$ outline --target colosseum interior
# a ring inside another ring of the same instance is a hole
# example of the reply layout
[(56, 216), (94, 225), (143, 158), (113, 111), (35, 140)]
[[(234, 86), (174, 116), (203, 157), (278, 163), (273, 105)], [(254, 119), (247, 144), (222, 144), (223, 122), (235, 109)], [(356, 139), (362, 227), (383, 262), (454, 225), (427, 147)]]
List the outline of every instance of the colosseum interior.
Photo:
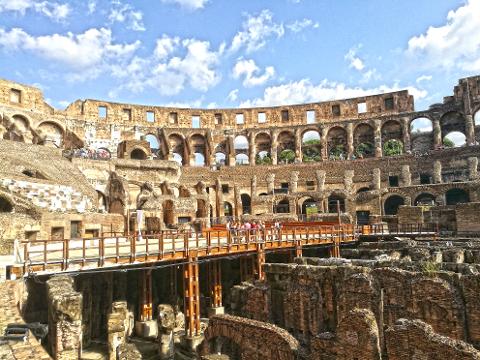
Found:
[[(480, 76), (460, 79), (449, 97), (423, 111), (415, 111), (413, 96), (404, 91), (343, 100), (265, 108), (219, 109), (172, 108), (126, 104), (87, 99), (74, 101), (63, 111), (47, 105), (40, 89), (0, 79), (0, 226), (1, 276), (0, 291), (1, 359), (232, 359), (253, 360), (480, 359), (480, 180), (478, 163), (480, 135)], [(447, 137), (452, 132), (462, 133), (466, 144), (457, 147)], [(236, 223), (253, 223), (250, 229)]]

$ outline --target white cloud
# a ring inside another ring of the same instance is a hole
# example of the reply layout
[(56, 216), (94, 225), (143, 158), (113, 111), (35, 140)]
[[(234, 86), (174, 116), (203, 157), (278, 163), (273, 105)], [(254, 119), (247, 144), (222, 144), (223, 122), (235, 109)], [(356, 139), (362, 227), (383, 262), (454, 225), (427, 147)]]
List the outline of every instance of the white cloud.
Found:
[(344, 57), (349, 63), (349, 67), (354, 69), (358, 71), (362, 71), (365, 67), (365, 65), (362, 59), (360, 59), (357, 55), (358, 50), (362, 47), (362, 44), (360, 44), (355, 47), (352, 47), (347, 53)]
[(35, 55), (54, 62), (68, 67), (79, 76), (71, 78), (74, 80), (78, 80), (97, 77), (99, 74), (115, 64), (124, 62), (130, 58), (140, 45), (139, 41), (128, 44), (118, 44), (113, 42), (111, 30), (103, 28), (98, 29), (94, 28), (88, 30), (81, 34), (66, 33), (66, 35), (56, 34), (36, 37), (27, 33), (23, 30), (18, 28), (14, 28), (9, 31), (0, 28), (0, 47), (4, 47), (7, 51), (16, 50), (29, 51)]
[(164, 35), (157, 41), (157, 45), (152, 56), (148, 58), (134, 57), (128, 65), (121, 67), (117, 67), (113, 73), (115, 77), (122, 79), (124, 83), (116, 91), (127, 90), (134, 92), (141, 92), (148, 88), (153, 88), (163, 95), (174, 95), (179, 93), (188, 85), (194, 89), (205, 92), (220, 81), (221, 75), (218, 68), (219, 60), (223, 48), (221, 45), (218, 51), (211, 51), (209, 42), (195, 39), (186, 39), (182, 40)]
[(268, 10), (264, 10), (257, 16), (247, 15), (247, 19), (242, 23), (242, 31), (239, 31), (234, 37), (229, 51), (235, 52), (244, 47), (247, 53), (250, 53), (264, 47), (270, 37), (275, 37), (279, 38), (283, 36), (285, 32), (283, 24), (278, 24), (273, 21), (273, 14)]
[(269, 87), (265, 89), (263, 97), (245, 101), (239, 105), (242, 107), (269, 106), (315, 102), (351, 98), (390, 92), (406, 89), (417, 99), (423, 98), (427, 95), (427, 91), (418, 89), (412, 86), (406, 87), (400, 87), (397, 83), (392, 86), (382, 85), (374, 88), (366, 89), (359, 87), (349, 87), (342, 83), (333, 82), (326, 79), (317, 84), (313, 84), (309, 79), (302, 79), (302, 80), (276, 86)]
[(127, 23), (127, 28), (136, 31), (146, 31), (145, 27), (143, 23), (143, 12), (136, 10), (129, 4), (124, 4), (119, 0), (113, 0), (112, 5), (108, 18), (111, 23), (117, 22), (122, 23)]
[(457, 9), (449, 12), (447, 16), (447, 21), (445, 25), (437, 27), (430, 26), (425, 33), (411, 38), (408, 42), (408, 46), (406, 53), (415, 64), (416, 67), (425, 68), (429, 68), (450, 69), (455, 68), (467, 71), (476, 72), (480, 70), (480, 1), (476, 0), (467, 0), (465, 4)]
[(192, 10), (195, 10), (203, 8), (209, 1), (210, 0), (160, 0), (164, 3), (174, 3), (179, 5), (184, 8)]
[(423, 75), (419, 76), (416, 80), (417, 85), (418, 84), (425, 81), (429, 81), (433, 78), (432, 77), (431, 75)]
[(293, 32), (296, 33), (300, 32), (305, 29), (310, 27), (314, 28), (318, 28), (320, 23), (316, 22), (315, 23), (310, 19), (305, 18), (302, 20), (297, 20), (294, 22), (286, 25), (287, 28)]
[[(262, 85), (272, 78), (273, 78), (275, 74), (275, 70), (273, 66), (266, 67), (264, 73), (260, 75), (261, 70), (256, 64), (254, 60), (250, 59), (248, 60), (240, 58), (236, 63), (233, 69), (232, 74), (235, 79), (239, 79), (240, 77), (244, 76), (243, 85), (246, 87), (251, 87), (255, 86)], [(260, 74), (257, 77), (256, 74)]]
[(233, 102), (235, 102), (238, 98), (239, 90), (237, 89), (235, 89), (231, 91), (230, 92), (227, 97), (227, 100)]
[(71, 102), (65, 100), (62, 100), (57, 102), (61, 107), (65, 108), (69, 105), (70, 105)]
[(96, 0), (89, 0), (87, 4), (88, 12), (88, 14), (93, 14), (95, 12), (96, 8), (97, 5)]
[(23, 15), (29, 10), (36, 11), (34, 12), (40, 13), (56, 21), (62, 21), (67, 18), (71, 11), (69, 4), (62, 4), (54, 2), (48, 1), (24, 0), (0, 0), (0, 12), (8, 11), (17, 12)]

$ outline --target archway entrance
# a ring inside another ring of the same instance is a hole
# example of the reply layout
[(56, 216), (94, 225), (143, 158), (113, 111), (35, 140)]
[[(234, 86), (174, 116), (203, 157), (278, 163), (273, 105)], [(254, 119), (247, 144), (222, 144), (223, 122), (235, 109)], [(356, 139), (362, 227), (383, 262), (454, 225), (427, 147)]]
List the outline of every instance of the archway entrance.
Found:
[(391, 196), (385, 201), (384, 206), (384, 211), (385, 215), (396, 215), (398, 212), (399, 206), (404, 205), (404, 200), (401, 196), (397, 195), (392, 195), (394, 196)]
[(469, 196), (468, 192), (462, 189), (451, 189), (446, 192), (445, 198), (446, 196), (446, 205), (455, 205), (461, 203), (468, 203), (469, 201)]

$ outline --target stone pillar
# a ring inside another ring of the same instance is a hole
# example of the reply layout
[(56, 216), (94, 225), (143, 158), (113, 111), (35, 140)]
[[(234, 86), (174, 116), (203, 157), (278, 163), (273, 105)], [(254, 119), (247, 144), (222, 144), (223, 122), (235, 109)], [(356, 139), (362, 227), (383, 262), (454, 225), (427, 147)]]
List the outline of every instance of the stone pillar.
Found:
[(375, 168), (373, 169), (372, 184), (372, 190), (380, 190), (381, 188), (381, 171), (379, 168)]
[(344, 186), (345, 190), (349, 193), (351, 193), (353, 189), (353, 184), (354, 170), (346, 170), (344, 173)]
[(440, 161), (438, 160), (436, 160), (433, 165), (433, 182), (436, 184), (442, 183), (442, 165)]
[(323, 170), (317, 170), (315, 172), (317, 183), (317, 192), (323, 192), (324, 190), (325, 184), (326, 172)]
[(253, 133), (251, 132), (250, 132), (248, 137), (249, 145), (248, 151), (250, 152), (248, 154), (249, 158), (249, 164), (255, 164), (256, 151)]
[(321, 144), (321, 153), (323, 161), (328, 159), (328, 155), (327, 140), (328, 129), (322, 126), (320, 136), (321, 136), (320, 140)]
[(465, 124), (466, 140), (466, 144), (469, 145), (474, 145), (475, 143), (475, 129), (473, 117), (472, 115), (466, 115), (465, 118)]
[(139, 290), (139, 320), (135, 324), (135, 330), (137, 335), (141, 337), (156, 337), (158, 332), (156, 321), (152, 318), (153, 313), (152, 302), (153, 304), (152, 295), (152, 277), (151, 270), (144, 270), (139, 272), (138, 276)]
[(478, 179), (478, 169), (477, 171), (478, 165), (478, 158), (476, 157), (469, 157), (468, 160), (469, 178), (471, 181)]
[(410, 186), (411, 184), (411, 174), (409, 165), (402, 165), (401, 172), (401, 185), (404, 186)]
[(402, 131), (403, 137), (404, 153), (409, 152), (411, 149), (411, 144), (409, 120), (408, 118), (404, 118), (403, 120), (402, 118)]
[(118, 356), (119, 347), (123, 345), (127, 342), (127, 338), (132, 334), (133, 326), (133, 314), (129, 312), (127, 302), (125, 301), (120, 301), (112, 303), (112, 311), (108, 317), (108, 340), (109, 360), (118, 360), (117, 354)]
[(278, 156), (277, 151), (278, 149), (276, 144), (271, 146), (271, 153), (272, 165), (277, 165), (278, 163)]
[(228, 160), (228, 165), (231, 166), (235, 166), (235, 153), (233, 137), (230, 135), (228, 136), (227, 137), (228, 152), (227, 156)]
[(301, 163), (303, 159), (302, 152), (302, 134), (299, 128), (295, 132), (295, 160), (297, 163)]
[[(257, 178), (255, 174), (251, 179), (251, 198), (257, 196)], [(253, 202), (252, 203), (253, 205)], [(253, 209), (253, 206), (252, 207)], [(253, 214), (253, 211), (252, 212)]]
[(353, 138), (353, 125), (352, 123), (348, 123), (346, 126), (347, 136), (347, 159), (351, 159), (354, 153)]
[(215, 185), (215, 190), (216, 213), (216, 217), (220, 217), (224, 216), (223, 209), (223, 198), (222, 185), (219, 179), (217, 178)]
[(298, 171), (294, 171), (291, 173), (289, 189), (290, 187), (290, 193), (296, 193), (298, 189), (298, 183), (299, 173)]
[(438, 149), (441, 145), (442, 147), (442, 136), (441, 131), (440, 120), (439, 119), (435, 119), (432, 121), (433, 131), (433, 141), (434, 149)]
[(273, 173), (269, 173), (266, 178), (267, 184), (267, 190), (268, 194), (273, 194), (275, 186), (275, 174)]
[(49, 329), (48, 333), (50, 348), (50, 353), (55, 360), (64, 360), (77, 359), (81, 358), (82, 348), (82, 324), (83, 298), (81, 294), (74, 290), (74, 282), (72, 278), (68, 276), (54, 276), (49, 279), (46, 284), (47, 290), (48, 312), (48, 324)]
[(375, 157), (382, 157), (383, 152), (382, 149), (381, 129), (381, 125), (382, 125), (380, 120), (375, 120), (374, 123), (374, 141), (375, 153)]
[(175, 355), (174, 338), (175, 321), (176, 319), (174, 310), (172, 306), (167, 304), (161, 304), (157, 306), (158, 312), (157, 322), (158, 326), (158, 335), (157, 340), (159, 345), (158, 352), (159, 356), (161, 360), (173, 360)]

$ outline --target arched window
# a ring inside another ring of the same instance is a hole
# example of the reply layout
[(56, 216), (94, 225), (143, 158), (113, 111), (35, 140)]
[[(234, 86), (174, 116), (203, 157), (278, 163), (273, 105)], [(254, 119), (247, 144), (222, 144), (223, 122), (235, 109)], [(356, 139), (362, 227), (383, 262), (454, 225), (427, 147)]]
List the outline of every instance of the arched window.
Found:
[(374, 130), (371, 125), (365, 124), (360, 124), (355, 128), (353, 137), (354, 142), (355, 156), (359, 158), (366, 158), (374, 156), (375, 150), (374, 145), (375, 141), (374, 136)]
[(289, 205), (289, 201), (288, 199), (284, 199), (277, 203), (274, 209), (274, 213), (288, 213), (290, 212)]
[(215, 161), (217, 165), (225, 165), (226, 163), (226, 156), (225, 154), (221, 152), (217, 152), (216, 154), (215, 152)]
[(131, 152), (130, 157), (132, 159), (139, 160), (143, 160), (147, 159), (147, 155), (146, 154), (142, 149), (135, 149)]
[(456, 131), (452, 131), (445, 136), (443, 140), (443, 145), (448, 148), (459, 147), (464, 146), (466, 143), (466, 137), (462, 132)]
[(249, 163), (249, 159), (247, 155), (242, 153), (235, 156), (235, 160), (237, 165), (248, 165)]
[(205, 166), (205, 156), (201, 153), (194, 153), (195, 161), (195, 166)]
[(302, 161), (307, 162), (312, 162), (321, 161), (322, 158), (321, 153), (321, 146), (320, 135), (317, 131), (313, 130), (309, 130), (304, 133), (302, 137)]
[(414, 119), (410, 124), (411, 147), (413, 151), (420, 152), (427, 152), (433, 148), (433, 125), (431, 120), (424, 117)]
[(328, 212), (331, 213), (337, 213), (339, 209), (341, 213), (345, 212), (345, 200), (343, 197), (336, 195), (332, 195), (328, 197)]
[(385, 201), (384, 206), (384, 211), (385, 215), (396, 215), (398, 212), (399, 207), (404, 204), (404, 200), (401, 196), (397, 195), (392, 195)]
[(249, 195), (247, 194), (241, 194), (242, 209), (242, 213), (245, 215), (246, 214), (251, 214), (251, 199)]
[(468, 192), (462, 189), (454, 188), (456, 189), (451, 189), (446, 192), (445, 197), (446, 201), (446, 205), (455, 205), (461, 203), (468, 203), (469, 201), (469, 196)]
[(178, 153), (174, 153), (172, 154), (173, 156), (173, 160), (176, 161), (179, 165), (183, 165), (183, 157)]
[(271, 164), (272, 161), (270, 152), (271, 150), (271, 138), (269, 134), (265, 133), (259, 133), (255, 138), (255, 148), (257, 152), (255, 159), (255, 163), (259, 165), (266, 164)]
[(310, 198), (308, 198), (302, 203), (301, 213), (305, 215), (315, 214), (318, 213), (318, 208), (317, 203), (314, 199)]
[(396, 139), (391, 139), (387, 141), (386, 141), (383, 146), (383, 154), (386, 156), (394, 156), (401, 155), (403, 152), (403, 144), (400, 140)]
[(233, 210), (232, 205), (228, 202), (224, 202), (224, 216), (229, 216), (229, 217), (233, 216)]
[(421, 193), (423, 194), (418, 195), (414, 202), (414, 205), (417, 206), (431, 206), (435, 205), (435, 196), (429, 193)]
[(347, 133), (345, 129), (341, 127), (337, 126), (332, 128), (328, 131), (327, 138), (327, 143), (328, 155), (330, 159), (345, 159), (347, 156)]

